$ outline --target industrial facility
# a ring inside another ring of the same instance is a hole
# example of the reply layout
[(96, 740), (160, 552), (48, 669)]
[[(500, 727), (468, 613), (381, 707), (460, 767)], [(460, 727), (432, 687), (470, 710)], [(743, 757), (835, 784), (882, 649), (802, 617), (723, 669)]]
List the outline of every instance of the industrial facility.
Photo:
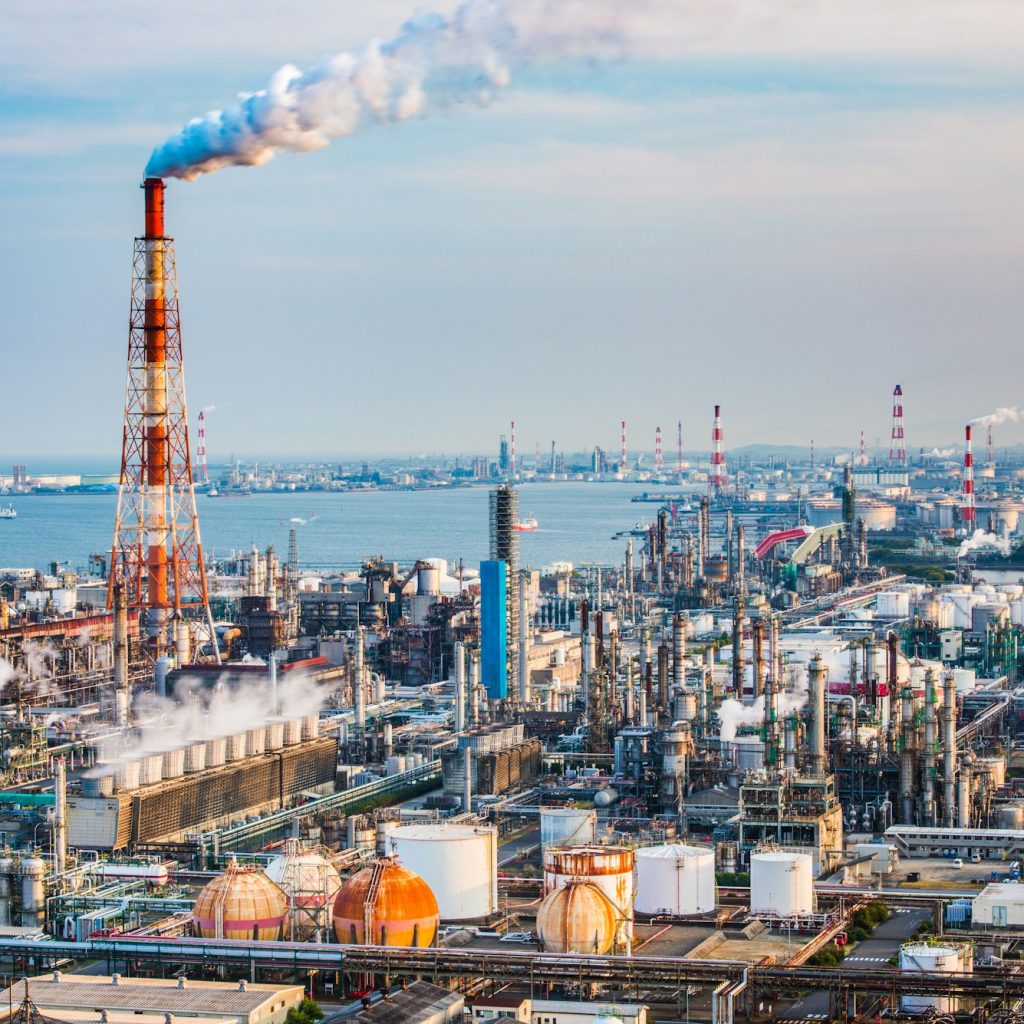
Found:
[[(20, 1005), (97, 1021), (117, 1010), (145, 1015), (149, 989), (180, 982), (170, 1013), (278, 1021), (307, 993), (347, 1016), (384, 1017), (390, 1000), (413, 1020), (514, 1016), (523, 1022), (689, 1020), (1011, 1019), (1024, 995), (1017, 963), (1024, 950), (1024, 683), (1024, 585), (988, 557), (1019, 542), (1020, 470), (988, 462), (975, 481), (971, 424), (955, 465), (906, 454), (902, 387), (894, 388), (889, 459), (866, 452), (797, 466), (727, 460), (725, 404), (713, 405), (708, 452), (685, 452), (679, 421), (675, 457), (666, 460), (658, 426), (652, 466), (628, 450), (624, 420), (617, 462), (599, 447), (577, 470), (591, 481), (651, 480), (624, 522), (616, 564), (531, 566), (519, 547), (538, 522), (521, 514), (521, 495), (534, 481), (573, 475), (571, 459), (516, 453), (516, 423), (471, 475), (490, 488), (487, 557), (473, 566), (431, 554), (399, 561), (378, 553), (345, 570), (304, 565), (292, 525), (283, 561), (271, 547), (205, 555), (195, 489), (211, 489), (202, 419), (194, 480), (173, 242), (165, 230), (163, 180), (144, 181), (144, 232), (135, 240), (122, 466), (111, 550), (83, 572), (0, 569), (0, 958)], [(210, 993), (233, 981), (235, 996), (216, 1011)], [(80, 966), (100, 963), (108, 974), (76, 978)]]

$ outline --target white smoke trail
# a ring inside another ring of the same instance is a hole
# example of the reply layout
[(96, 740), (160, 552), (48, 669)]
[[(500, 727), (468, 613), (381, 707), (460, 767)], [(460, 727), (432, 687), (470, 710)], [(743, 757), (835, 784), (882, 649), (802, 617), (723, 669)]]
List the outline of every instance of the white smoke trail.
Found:
[(205, 414), (216, 410), (217, 406), (213, 404), (201, 408), (200, 412)]
[(408, 19), (394, 39), (370, 42), (360, 53), (341, 53), (304, 72), (290, 63), (280, 68), (262, 90), (241, 94), (236, 105), (195, 118), (154, 150), (146, 168), (146, 176), (194, 178), (225, 167), (263, 164), (283, 149), (298, 152), (315, 150), (373, 124), (392, 124), (460, 103), (485, 103), (510, 82), (512, 68), (537, 60), (569, 58), (601, 59), (621, 57), (628, 41), (649, 31), (653, 12), (664, 18), (667, 8), (695, 6), (677, 0), (467, 0), (450, 16), (426, 12)]
[(943, 459), (952, 457), (957, 454), (957, 449), (952, 447), (943, 449), (934, 448), (928, 453), (929, 457)]
[[(720, 723), (720, 739), (724, 742), (729, 742), (734, 739), (739, 728), (745, 726), (755, 726), (764, 723), (765, 707), (765, 700), (763, 696), (750, 704), (745, 704), (732, 697), (722, 702), (717, 711)], [(776, 695), (776, 709), (779, 720), (794, 714), (806, 705), (808, 697), (809, 676), (805, 665), (798, 664), (787, 666), (787, 676), (784, 688)]]
[(959, 558), (965, 557), (969, 552), (985, 548), (995, 549), (1004, 556), (1008, 556), (1013, 548), (1009, 538), (1003, 538), (979, 528), (975, 530), (972, 536), (961, 543), (958, 553)]
[(970, 421), (971, 426), (994, 426), (1009, 422), (1016, 423), (1021, 422), (1023, 413), (1019, 407), (1000, 407), (990, 414), (976, 418)]

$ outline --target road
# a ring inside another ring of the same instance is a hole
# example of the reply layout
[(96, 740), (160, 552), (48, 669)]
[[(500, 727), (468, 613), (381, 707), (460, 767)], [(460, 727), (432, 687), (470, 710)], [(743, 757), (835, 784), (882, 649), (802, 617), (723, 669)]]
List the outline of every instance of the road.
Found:
[[(870, 938), (859, 943), (852, 949), (843, 962), (844, 969), (865, 970), (885, 967), (893, 956), (897, 954), (900, 946), (910, 938), (930, 915), (928, 909), (904, 908), (895, 908), (889, 919), (877, 927)], [(829, 993), (816, 992), (776, 1008), (775, 1019), (793, 1022), (817, 1022), (830, 1020)]]

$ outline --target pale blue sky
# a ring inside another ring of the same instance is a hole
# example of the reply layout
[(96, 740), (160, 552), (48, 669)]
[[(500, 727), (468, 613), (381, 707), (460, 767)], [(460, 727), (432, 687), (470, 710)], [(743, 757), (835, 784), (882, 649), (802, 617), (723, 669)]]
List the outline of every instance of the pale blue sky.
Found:
[[(487, 108), (467, 107), (337, 141), (328, 149), (168, 185), (168, 223), (177, 240), (190, 408), (217, 404), (209, 422), (211, 458), (237, 453), (471, 451), (489, 449), (515, 417), (521, 448), (618, 446), (618, 420), (629, 419), (632, 446), (650, 448), (659, 422), (670, 449), (681, 417), (689, 448), (707, 448), (712, 402), (723, 404), (727, 446), (763, 441), (855, 445), (860, 429), (887, 444), (892, 384), (903, 382), (910, 449), (956, 440), (966, 419), (1020, 401), (1024, 296), (1024, 4), (991, 0), (779, 1), (765, 19), (758, 4), (661, 0), (650, 19), (628, 24), (624, 59), (542, 65), (515, 71), (511, 87)], [(187, 120), (262, 84), (285, 61), (304, 67), (393, 31), (417, 6), (398, 0), (137, 3), (6, 0), (0, 26), (0, 325), (5, 403), (0, 457), (118, 453), (132, 236), (141, 228), (141, 171), (152, 147)], [(996, 435), (1000, 445), (1024, 441), (1024, 426), (1007, 426)]]

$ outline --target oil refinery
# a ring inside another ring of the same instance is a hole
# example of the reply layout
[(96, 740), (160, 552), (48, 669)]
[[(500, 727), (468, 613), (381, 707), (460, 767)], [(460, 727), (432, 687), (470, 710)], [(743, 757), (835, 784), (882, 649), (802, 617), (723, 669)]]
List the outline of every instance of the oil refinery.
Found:
[[(0, 568), (0, 955), (12, 1019), (171, 1022), (174, 1018), (302, 1024), (313, 1000), (335, 1021), (472, 1022), (511, 1017), (528, 1024), (866, 1020), (1016, 1022), (1024, 1004), (1024, 467), (1014, 452), (998, 457), (990, 434), (1000, 415), (968, 421), (955, 453), (907, 452), (903, 386), (879, 385), (891, 442), (888, 453), (861, 440), (850, 452), (757, 458), (727, 449), (729, 398), (699, 408), (701, 444), (684, 449), (683, 419), (668, 409), (669, 455), (657, 426), (651, 452), (630, 449), (627, 420), (608, 419), (613, 444), (579, 453), (517, 450), (516, 421), (489, 454), (433, 483), (487, 488), (487, 558), (436, 557), (448, 535), (412, 558), (368, 553), (356, 567), (328, 566), (299, 546), (301, 518), (281, 523), (283, 552), (251, 542), (239, 513), (237, 548), (216, 553), (202, 543), (203, 496), (247, 496), (290, 484), (280, 469), (208, 466), (204, 409), (191, 437), (174, 240), (167, 232), (163, 176), (143, 181), (143, 232), (134, 240), (121, 464), (110, 544), (80, 570), (61, 565)], [(611, 486), (640, 483), (616, 528), (614, 561), (533, 565), (530, 546), (546, 527), (529, 502), (534, 485), (572, 480)], [(158, 152), (160, 173), (188, 177), (249, 156), (212, 151), (184, 161), (194, 124)], [(294, 489), (350, 489), (373, 472), (328, 475), (308, 465)], [(18, 464), (4, 486), (14, 497), (47, 488)], [(988, 429), (984, 465), (974, 465), (975, 433)]]

